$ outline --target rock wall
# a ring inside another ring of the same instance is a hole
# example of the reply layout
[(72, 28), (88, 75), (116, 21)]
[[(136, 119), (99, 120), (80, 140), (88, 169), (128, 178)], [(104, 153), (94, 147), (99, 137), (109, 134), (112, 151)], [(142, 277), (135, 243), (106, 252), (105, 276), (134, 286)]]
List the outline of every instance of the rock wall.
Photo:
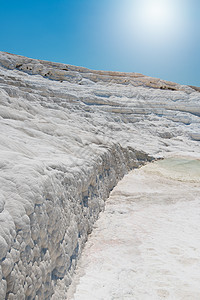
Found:
[[(110, 149), (105, 150), (88, 166), (83, 166), (78, 170), (71, 172), (64, 166), (52, 166), (42, 174), (37, 175), (37, 180), (43, 182), (35, 193), (36, 198), (32, 206), (22, 204), (18, 211), (12, 209), (12, 205), (6, 204), (2, 198), (0, 203), (1, 205), (0, 220), (1, 227), (0, 254), (0, 270), (1, 274), (0, 289), (0, 299), (50, 299), (53, 294), (58, 281), (64, 280), (66, 288), (69, 286), (74, 269), (88, 235), (91, 231), (94, 223), (98, 216), (100, 211), (104, 210), (104, 202), (112, 189), (121, 178), (131, 169), (153, 159), (144, 153), (135, 151), (132, 149), (124, 149), (118, 145), (113, 145)], [(22, 185), (23, 191), (27, 195), (34, 192), (34, 185), (26, 182)], [(13, 197), (21, 195), (21, 191), (17, 193), (17, 184), (16, 191), (13, 191)]]
[(200, 153), (199, 141), (200, 123), (200, 94), (193, 88), (163, 81), (135, 73), (128, 73), (93, 71), (84, 68), (36, 60), (0, 52), (0, 213), (0, 299), (37, 299), (57, 299), (54, 293), (62, 280), (62, 286), (68, 287), (78, 258), (96, 219), (104, 206), (104, 202), (112, 189), (123, 176), (128, 171), (156, 158), (165, 156), (169, 153)]

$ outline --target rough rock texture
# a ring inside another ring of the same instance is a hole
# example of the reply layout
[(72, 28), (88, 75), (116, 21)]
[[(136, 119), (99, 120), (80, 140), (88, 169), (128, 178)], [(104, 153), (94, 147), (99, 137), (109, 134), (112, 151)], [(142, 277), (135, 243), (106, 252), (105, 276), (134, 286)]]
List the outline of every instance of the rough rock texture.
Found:
[(84, 68), (36, 60), (0, 52), (0, 129), (1, 133), (0, 148), (0, 299), (50, 299), (60, 281), (64, 281), (67, 287), (70, 283), (73, 272), (85, 242), (99, 213), (104, 207), (104, 202), (112, 189), (123, 175), (131, 169), (139, 166), (155, 158), (164, 156), (168, 152), (189, 152), (198, 153), (200, 136), (200, 93), (193, 88), (144, 76), (140, 74), (97, 71), (92, 71)]
[(65, 286), (60, 285), (52, 299), (67, 300), (100, 300), (104, 299), (149, 300), (196, 300), (200, 299), (199, 279), (200, 275), (199, 265), (200, 261), (200, 239), (199, 235), (200, 205), (200, 160), (189, 157), (182, 158), (177, 156), (168, 158), (150, 163), (138, 169), (133, 170), (122, 179), (113, 190), (106, 202), (105, 209), (95, 224), (94, 229), (88, 239), (76, 268), (75, 275), (66, 295)]

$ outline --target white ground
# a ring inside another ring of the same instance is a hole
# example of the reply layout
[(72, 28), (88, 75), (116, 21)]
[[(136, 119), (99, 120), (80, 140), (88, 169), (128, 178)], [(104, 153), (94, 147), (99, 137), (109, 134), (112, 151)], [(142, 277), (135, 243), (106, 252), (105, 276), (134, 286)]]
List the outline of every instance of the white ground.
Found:
[[(37, 60), (0, 52), (0, 299), (14, 300), (64, 300), (77, 260), (81, 255), (83, 246), (111, 190), (129, 170), (142, 164), (152, 157), (157, 158), (189, 153), (199, 158), (200, 150), (200, 93), (190, 87), (164, 81), (135, 73), (126, 73), (95, 71), (79, 67)], [(160, 244), (168, 251), (175, 247), (179, 249), (180, 253), (169, 256), (183, 259), (188, 256), (196, 259), (196, 255), (184, 250), (191, 235), (185, 233), (183, 242), (184, 246), (180, 246), (178, 231), (179, 218), (185, 213), (188, 217), (181, 226), (191, 231), (197, 244), (194, 226), (189, 226), (191, 221), (198, 226), (196, 203), (193, 196), (196, 188), (192, 184), (158, 179), (158, 182), (151, 174), (149, 178), (143, 171), (136, 171), (130, 184), (132, 192), (126, 186), (120, 185), (112, 195), (107, 205), (107, 210), (98, 223), (98, 230), (93, 233), (99, 238), (96, 245), (87, 250), (90, 260), (95, 262), (94, 266), (86, 261), (93, 279), (83, 279), (94, 283), (97, 276), (97, 287), (86, 287), (86, 299), (91, 299), (119, 297), (123, 299), (130, 291), (141, 298), (147, 290), (150, 294), (146, 298), (155, 297), (158, 289), (176, 294), (169, 287), (156, 287), (156, 280), (162, 283), (161, 279), (167, 275), (153, 272), (158, 270), (159, 260), (166, 261), (170, 270), (177, 280), (181, 277), (174, 273), (179, 262), (175, 259), (172, 269), (160, 248)], [(178, 291), (185, 291), (182, 281), (176, 285)], [(98, 276), (103, 276), (106, 282), (104, 290)], [(185, 171), (182, 167), (175, 177), (179, 179), (179, 172), (182, 177)], [(110, 267), (110, 273), (101, 275), (100, 268), (105, 272)], [(168, 231), (163, 236), (164, 242), (160, 242), (163, 231)], [(170, 162), (167, 175), (171, 174)], [(179, 246), (175, 246), (173, 235)], [(168, 275), (170, 283), (175, 281)], [(108, 227), (108, 233), (101, 230)], [(167, 268), (162, 262), (162, 270)], [(176, 199), (175, 205), (169, 202)], [(173, 234), (166, 239), (171, 230)], [(132, 193), (130, 197), (126, 197), (127, 193)], [(160, 256), (151, 256), (157, 252)], [(147, 261), (147, 257), (156, 259)], [(81, 291), (81, 300), (85, 295)], [(80, 286), (77, 290), (76, 299), (79, 292)], [(92, 290), (98, 294), (93, 296)], [(170, 220), (165, 220), (166, 214)], [(118, 191), (123, 188), (123, 193)]]
[(200, 160), (174, 158), (156, 162), (145, 166), (138, 170), (134, 170), (123, 179), (113, 191), (107, 203), (105, 212), (101, 213), (100, 219), (96, 222), (96, 227), (90, 236), (83, 252), (82, 258), (77, 269), (73, 284), (70, 288), (67, 299), (82, 300), (110, 300), (119, 299), (146, 300), (153, 299), (200, 300), (200, 294), (200, 236), (199, 232), (200, 214)]

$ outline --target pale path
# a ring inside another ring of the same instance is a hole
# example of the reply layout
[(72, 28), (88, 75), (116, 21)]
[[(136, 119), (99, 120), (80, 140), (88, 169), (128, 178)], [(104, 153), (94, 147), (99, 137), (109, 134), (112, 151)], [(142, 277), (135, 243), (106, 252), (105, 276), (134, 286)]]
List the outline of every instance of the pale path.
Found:
[(89, 238), (84, 250), (72, 285), (66, 299), (83, 300), (109, 300), (120, 299), (147, 300), (151, 299), (200, 300), (200, 235), (199, 231), (200, 219), (200, 160), (185, 160), (169, 159), (148, 165), (127, 175), (117, 186), (113, 191), (107, 203), (105, 212), (102, 213), (93, 232)]

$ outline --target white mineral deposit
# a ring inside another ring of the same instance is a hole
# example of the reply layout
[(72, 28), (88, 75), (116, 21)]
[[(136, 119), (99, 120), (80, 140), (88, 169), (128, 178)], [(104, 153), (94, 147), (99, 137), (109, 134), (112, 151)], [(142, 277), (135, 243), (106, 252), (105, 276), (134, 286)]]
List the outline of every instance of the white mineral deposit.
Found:
[[(0, 255), (0, 299), (16, 300), (79, 299), (105, 299), (175, 299), (200, 300), (199, 288), (200, 272), (198, 267), (200, 261), (198, 228), (200, 219), (199, 212), (200, 104), (200, 94), (197, 88), (186, 86), (149, 77), (136, 73), (127, 73), (96, 71), (64, 64), (48, 62), (0, 52)], [(107, 202), (110, 192), (124, 176)], [(81, 261), (77, 264), (85, 245), (85, 249)]]
[(153, 163), (145, 166), (128, 174), (114, 189), (106, 204), (105, 212), (101, 213), (94, 230), (86, 244), (72, 284), (69, 290), (67, 299), (82, 300), (124, 299), (135, 300), (161, 299), (196, 300), (200, 299), (200, 292), (199, 288), (200, 272), (199, 268), (200, 260), (200, 239), (198, 226), (200, 218), (200, 197), (200, 160), (176, 157)]

